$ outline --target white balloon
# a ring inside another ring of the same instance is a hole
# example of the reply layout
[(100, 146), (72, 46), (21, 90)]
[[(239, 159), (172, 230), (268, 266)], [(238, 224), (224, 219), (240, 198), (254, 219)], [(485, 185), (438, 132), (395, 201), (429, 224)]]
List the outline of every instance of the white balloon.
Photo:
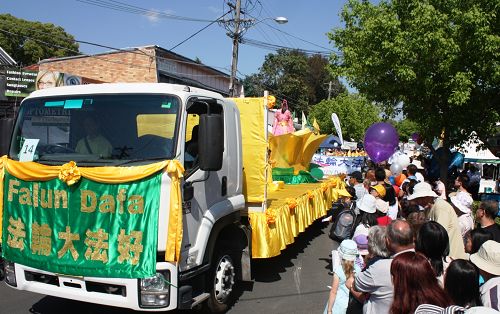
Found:
[(396, 163), (392, 163), (390, 167), (390, 171), (391, 171), (393, 176), (395, 177), (399, 176), (402, 172), (403, 168), (399, 163), (395, 162)]
[(396, 162), (397, 163), (404, 169), (405, 168), (410, 164), (410, 158), (406, 154), (402, 154), (398, 156)]

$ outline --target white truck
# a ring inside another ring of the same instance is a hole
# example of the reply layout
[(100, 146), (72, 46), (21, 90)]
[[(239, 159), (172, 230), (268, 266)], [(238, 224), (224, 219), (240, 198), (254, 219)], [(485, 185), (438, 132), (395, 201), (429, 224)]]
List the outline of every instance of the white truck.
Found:
[[(213, 312), (224, 312), (232, 303), (236, 280), (251, 281), (250, 258), (276, 255), (313, 221), (324, 214), (334, 198), (330, 184), (299, 189), (302, 200), (288, 200), (269, 212), (269, 200), (252, 201), (245, 198), (240, 111), (233, 101), (213, 92), (192, 87), (170, 84), (125, 84), (117, 83), (61, 87), (36, 91), (23, 100), (13, 132), (9, 155), (0, 158), (0, 214), (2, 218), (2, 256), (5, 260), (5, 282), (9, 287), (75, 300), (145, 311), (163, 311), (177, 309), (189, 309), (205, 305)], [(266, 234), (251, 235), (260, 219), (266, 221), (258, 229)], [(290, 221), (284, 232), (275, 232)], [(260, 247), (258, 252), (252, 252), (252, 244)], [(247, 116), (249, 120), (262, 118)]]

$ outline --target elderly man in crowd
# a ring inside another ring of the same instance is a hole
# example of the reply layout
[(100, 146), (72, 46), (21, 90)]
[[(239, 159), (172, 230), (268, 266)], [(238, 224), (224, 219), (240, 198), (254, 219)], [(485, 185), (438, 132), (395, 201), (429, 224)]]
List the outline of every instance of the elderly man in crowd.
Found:
[(363, 313), (388, 313), (393, 300), (393, 285), (391, 280), (390, 267), (391, 269), (392, 258), (404, 252), (414, 251), (414, 239), (412, 230), (410, 226), (406, 221), (397, 219), (393, 221), (387, 226), (386, 241), (387, 248), (392, 255), (390, 259), (380, 259), (374, 263), (365, 270), (355, 276), (354, 281), (350, 280), (346, 281), (346, 286), (354, 296), (360, 292), (368, 293), (370, 296), (363, 308)]
[(497, 216), (499, 211), (499, 205), (497, 201), (489, 200), (491, 201), (485, 201), (481, 202), (479, 207), (476, 213), (476, 220), (480, 225), (481, 229), (482, 228), (493, 235), (493, 240), (500, 243), (500, 226), (494, 221)]
[(449, 247), (450, 249), (449, 256), (455, 259), (466, 259), (466, 257), (463, 240), (461, 234), (458, 218), (452, 206), (446, 201), (438, 197), (438, 195), (433, 191), (431, 186), (426, 182), (420, 182), (414, 186), (413, 193), (408, 196), (408, 200), (420, 206), (425, 210), (427, 219), (438, 222), (440, 224), (446, 229), (449, 239)]

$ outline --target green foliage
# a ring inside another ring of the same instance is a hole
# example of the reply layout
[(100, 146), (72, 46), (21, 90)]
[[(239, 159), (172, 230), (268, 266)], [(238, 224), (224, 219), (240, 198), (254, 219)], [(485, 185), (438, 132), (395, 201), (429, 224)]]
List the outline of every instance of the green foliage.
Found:
[(330, 100), (324, 100), (317, 104), (311, 107), (308, 118), (310, 123), (316, 118), (320, 127), (322, 134), (336, 133), (331, 117), (332, 113), (336, 113), (338, 115), (341, 125), (343, 136), (346, 139), (353, 139), (357, 141), (363, 140), (366, 129), (372, 124), (380, 120), (378, 107), (369, 101), (364, 97), (357, 94), (351, 94), (343, 93)]
[(333, 76), (329, 72), (327, 68), (328, 64), (328, 60), (322, 56), (316, 55), (309, 57), (302, 52), (295, 50), (289, 50), (281, 49), (275, 54), (268, 54), (263, 64), (258, 73), (247, 76), (243, 82), (246, 96), (258, 97), (263, 95), (264, 90), (268, 90), (273, 95), (279, 98), (283, 98), (287, 99), (291, 111), (302, 112), (300, 111), (308, 112), (309, 106), (318, 102), (328, 97), (328, 83), (332, 80), (332, 87), (331, 96), (333, 97), (344, 91), (345, 87)]
[(20, 19), (8, 14), (0, 14), (0, 29), (14, 34), (0, 32), (0, 46), (16, 61), (22, 65), (29, 65), (34, 64), (43, 59), (68, 56), (77, 55), (79, 50), (79, 45), (74, 41), (74, 37), (66, 32), (63, 28), (49, 23), (34, 22)]
[(439, 136), (444, 128), (444, 146), (449, 147), (462, 144), (474, 130), (483, 140), (494, 133), (495, 122), (500, 121), (500, 108), (499, 104), (500, 86), (500, 2), (496, 0), (452, 0), (448, 1), (430, 0), (417, 1), (405, 0), (383, 0), (376, 4), (361, 0), (349, 0), (341, 14), (344, 27), (335, 29), (328, 35), (342, 53), (332, 56), (331, 70), (333, 75), (346, 77), (351, 84), (370, 99), (382, 104), (387, 108), (394, 108), (402, 101), (404, 116), (420, 125), (419, 131), (428, 142)]
[(418, 132), (419, 128), (418, 124), (408, 119), (402, 119), (404, 120), (396, 121), (393, 123), (398, 133), (401, 142), (402, 141), (408, 141), (412, 134)]

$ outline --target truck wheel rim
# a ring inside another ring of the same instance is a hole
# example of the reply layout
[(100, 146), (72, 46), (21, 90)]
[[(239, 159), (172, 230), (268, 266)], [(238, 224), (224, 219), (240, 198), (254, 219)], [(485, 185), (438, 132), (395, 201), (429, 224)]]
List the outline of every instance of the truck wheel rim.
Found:
[(227, 300), (233, 288), (235, 275), (234, 268), (232, 260), (228, 255), (223, 255), (220, 259), (216, 270), (214, 282), (214, 291), (215, 297), (218, 302), (223, 303)]

